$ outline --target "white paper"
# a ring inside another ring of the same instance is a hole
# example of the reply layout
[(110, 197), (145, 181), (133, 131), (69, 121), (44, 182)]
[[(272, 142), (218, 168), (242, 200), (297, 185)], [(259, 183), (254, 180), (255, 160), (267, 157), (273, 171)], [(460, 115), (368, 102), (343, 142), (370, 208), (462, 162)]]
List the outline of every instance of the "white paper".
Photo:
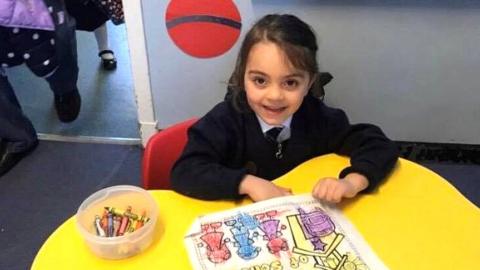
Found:
[(272, 199), (225, 211), (198, 217), (194, 222), (184, 239), (191, 263), (194, 269), (266, 269), (298, 269), (302, 270), (311, 269), (348, 269), (367, 270), (388, 269), (368, 245), (362, 237), (338, 209), (320, 202), (309, 195), (299, 195)]

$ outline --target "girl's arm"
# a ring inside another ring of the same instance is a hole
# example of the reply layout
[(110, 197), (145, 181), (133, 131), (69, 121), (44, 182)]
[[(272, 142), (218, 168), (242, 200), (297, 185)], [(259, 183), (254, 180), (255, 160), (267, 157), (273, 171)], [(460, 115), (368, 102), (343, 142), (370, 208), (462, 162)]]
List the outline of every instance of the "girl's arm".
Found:
[(386, 137), (380, 128), (374, 125), (368, 124), (359, 124), (351, 125), (347, 117), (343, 111), (336, 109), (330, 109), (327, 125), (329, 131), (328, 138), (329, 138), (328, 147), (334, 152), (343, 155), (350, 156), (350, 165), (340, 172), (339, 177), (341, 179), (352, 173), (358, 173), (366, 177), (368, 181), (368, 185), (363, 191), (368, 192), (374, 190), (379, 184), (393, 168), (398, 158), (399, 154), (396, 144)]
[(239, 193), (239, 185), (247, 173), (246, 169), (239, 166), (236, 168), (231, 166), (231, 162), (240, 151), (238, 150), (242, 143), (241, 136), (242, 132), (237, 119), (230, 108), (225, 103), (221, 103), (203, 117), (188, 130), (188, 141), (181, 156), (177, 161), (172, 170), (171, 179), (172, 188), (176, 191), (188, 196), (206, 200), (227, 199), (236, 199), (243, 196)]

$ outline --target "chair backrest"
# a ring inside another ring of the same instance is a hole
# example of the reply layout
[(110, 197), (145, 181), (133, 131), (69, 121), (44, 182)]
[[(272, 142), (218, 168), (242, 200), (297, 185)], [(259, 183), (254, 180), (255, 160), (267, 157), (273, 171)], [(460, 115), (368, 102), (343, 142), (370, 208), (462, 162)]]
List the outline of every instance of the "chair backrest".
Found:
[(187, 129), (199, 119), (193, 118), (188, 120), (175, 124), (160, 131), (150, 138), (145, 148), (142, 164), (142, 175), (143, 187), (146, 189), (170, 189), (170, 172), (175, 162), (179, 157), (187, 141)]

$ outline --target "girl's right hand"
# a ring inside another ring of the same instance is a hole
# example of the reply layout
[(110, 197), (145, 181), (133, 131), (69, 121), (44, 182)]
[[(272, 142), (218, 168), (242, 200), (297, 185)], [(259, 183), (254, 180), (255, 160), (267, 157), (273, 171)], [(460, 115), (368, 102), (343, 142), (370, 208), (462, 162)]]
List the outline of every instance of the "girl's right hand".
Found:
[(244, 179), (241, 182), (239, 186), (239, 193), (247, 195), (254, 201), (260, 201), (272, 198), (277, 197), (292, 195), (291, 189), (275, 185), (273, 182), (251, 175), (246, 175)]

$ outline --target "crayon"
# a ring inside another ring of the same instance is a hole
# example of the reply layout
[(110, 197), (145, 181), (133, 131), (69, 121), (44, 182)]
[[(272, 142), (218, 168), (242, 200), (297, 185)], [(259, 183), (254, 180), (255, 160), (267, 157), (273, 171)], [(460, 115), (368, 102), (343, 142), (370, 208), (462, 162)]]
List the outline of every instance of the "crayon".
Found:
[(146, 212), (145, 209), (142, 213), (141, 218), (138, 220), (137, 221), (135, 228), (135, 230), (137, 230), (143, 226), (146, 218)]
[(114, 235), (114, 229), (113, 218), (113, 214), (109, 212), (108, 215), (107, 220), (108, 218), (108, 224), (107, 237), (113, 237)]
[(104, 209), (113, 214), (116, 216), (123, 216), (123, 213), (121, 212), (117, 209), (113, 207), (104, 207)]
[(105, 233), (106, 232), (108, 231), (108, 211), (104, 211), (103, 215), (102, 216), (100, 224), (101, 224), (101, 227)]
[(120, 236), (124, 235), (124, 234), (126, 230), (128, 225), (129, 219), (127, 216), (123, 216), (121, 222), (120, 227), (118, 232), (118, 236)]
[(126, 231), (129, 233), (132, 233), (135, 229), (134, 221), (135, 223), (136, 221), (130, 218), (129, 221), (129, 225)]
[(96, 215), (95, 217), (94, 226), (96, 230), (97, 235), (103, 237), (107, 236), (105, 235), (105, 231), (103, 230), (101, 225), (100, 222), (101, 221), (100, 216)]
[(138, 215), (135, 214), (131, 212), (132, 208), (131, 206), (128, 206), (126, 210), (123, 214), (130, 218), (135, 219), (133, 220), (137, 220), (138, 219)]
[(121, 220), (122, 218), (119, 216), (114, 216), (114, 235), (112, 236), (118, 236), (119, 228), (120, 228)]
[(128, 206), (126, 211), (124, 212), (122, 212), (117, 209), (113, 207), (105, 207), (105, 211), (106, 210), (112, 213), (117, 216), (121, 216), (126, 215), (130, 218), (134, 219), (134, 220), (138, 219), (138, 215), (135, 214), (131, 212), (131, 206)]

